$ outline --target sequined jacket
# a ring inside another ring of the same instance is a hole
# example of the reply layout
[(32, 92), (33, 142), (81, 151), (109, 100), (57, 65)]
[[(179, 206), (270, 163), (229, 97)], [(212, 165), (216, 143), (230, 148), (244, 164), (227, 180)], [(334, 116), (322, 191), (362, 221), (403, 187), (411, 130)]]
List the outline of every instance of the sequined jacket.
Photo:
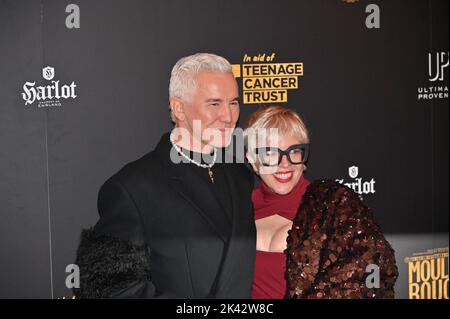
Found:
[(318, 180), (309, 185), (287, 238), (286, 263), (287, 298), (394, 298), (394, 285), (398, 276), (394, 252), (374, 220), (372, 211), (365, 205), (354, 191), (347, 187), (331, 180)]

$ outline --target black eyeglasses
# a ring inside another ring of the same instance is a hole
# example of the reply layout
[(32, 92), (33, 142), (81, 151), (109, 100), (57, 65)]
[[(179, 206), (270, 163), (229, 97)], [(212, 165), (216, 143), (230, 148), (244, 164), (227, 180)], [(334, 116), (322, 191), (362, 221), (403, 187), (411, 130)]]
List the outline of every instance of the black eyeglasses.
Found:
[(272, 147), (266, 147), (256, 148), (255, 151), (262, 165), (267, 166), (278, 166), (281, 162), (284, 155), (286, 155), (289, 162), (295, 165), (303, 164), (307, 161), (309, 153), (309, 144), (294, 144), (284, 151), (278, 148)]

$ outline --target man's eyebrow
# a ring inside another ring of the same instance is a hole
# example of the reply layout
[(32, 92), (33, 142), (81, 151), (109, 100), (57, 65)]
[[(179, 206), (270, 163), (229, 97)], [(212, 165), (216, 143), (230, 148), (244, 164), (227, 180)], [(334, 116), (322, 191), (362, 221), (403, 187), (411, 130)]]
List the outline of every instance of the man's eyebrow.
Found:
[(221, 102), (224, 100), (217, 98), (209, 98), (205, 101), (208, 102)]
[[(209, 98), (205, 101), (209, 103), (212, 102), (223, 102), (223, 99), (217, 98)], [(239, 97), (238, 96), (236, 97), (231, 100), (232, 102), (237, 101), (239, 101)]]

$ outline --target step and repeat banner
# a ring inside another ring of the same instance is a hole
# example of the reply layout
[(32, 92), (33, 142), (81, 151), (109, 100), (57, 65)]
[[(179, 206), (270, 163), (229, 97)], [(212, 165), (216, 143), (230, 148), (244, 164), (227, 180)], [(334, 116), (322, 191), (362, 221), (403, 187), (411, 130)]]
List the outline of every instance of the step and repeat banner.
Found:
[(308, 179), (332, 178), (353, 188), (374, 211), (376, 220), (395, 250), (400, 275), (395, 288), (397, 298), (448, 298), (449, 186), (449, 113), (448, 84), (449, 46), (448, 1), (426, 0), (373, 1), (353, 0), (278, 1), (260, 0), (235, 1), (225, 0), (105, 1), (0, 0), (0, 298), (71, 298), (73, 267), (82, 229), (92, 226), (97, 220), (97, 194), (104, 181), (126, 164), (152, 150), (162, 134), (172, 129), (168, 107), (168, 85), (171, 68), (180, 57), (199, 52), (212, 52), (226, 57), (231, 63), (240, 88), (241, 108), (240, 125), (260, 106), (279, 105), (293, 108), (302, 116), (311, 132), (311, 149), (307, 174)]

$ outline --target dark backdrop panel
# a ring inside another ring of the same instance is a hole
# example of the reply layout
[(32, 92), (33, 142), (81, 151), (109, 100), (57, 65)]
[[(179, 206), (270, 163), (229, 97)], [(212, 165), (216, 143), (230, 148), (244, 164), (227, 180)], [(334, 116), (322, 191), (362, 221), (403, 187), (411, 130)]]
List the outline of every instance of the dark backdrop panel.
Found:
[[(432, 155), (433, 173), (433, 203), (432, 212), (434, 230), (438, 232), (448, 232), (449, 222), (449, 141), (449, 104), (448, 100), (440, 100), (432, 101), (430, 106), (432, 114), (432, 143), (433, 151)], [(442, 51), (449, 51), (449, 1), (442, 0), (438, 1), (435, 0), (430, 2), (431, 34), (431, 52)], [(448, 69), (447, 74), (446, 82), (448, 86)]]
[(19, 93), (24, 82), (34, 75), (39, 76), (42, 72), (42, 39), (41, 6), (38, 1), (2, 1), (0, 7), (0, 81), (1, 85), (0, 104), (0, 264), (0, 298), (39, 297), (51, 298), (51, 245), (49, 227), (49, 202), (47, 148), (47, 114), (35, 108), (25, 108)]
[[(428, 85), (428, 52), (448, 51), (448, 1), (362, 1), (352, 4), (337, 0), (300, 1), (271, 1), (267, 0), (233, 1), (172, 0), (166, 1), (77, 1), (81, 11), (81, 29), (67, 29), (65, 7), (73, 1), (0, 1), (0, 82), (4, 91), (0, 96), (0, 208), (3, 219), (1, 223), (0, 297), (55, 297), (70, 296), (70, 290), (65, 287), (65, 267), (74, 261), (81, 229), (92, 226), (97, 221), (96, 196), (102, 183), (125, 164), (143, 155), (154, 147), (162, 133), (171, 129), (168, 108), (168, 84), (171, 68), (180, 57), (197, 52), (212, 52), (225, 56), (233, 64), (242, 64), (243, 55), (276, 54), (275, 62), (304, 62), (305, 75), (299, 79), (299, 89), (288, 92), (288, 102), (280, 104), (296, 109), (305, 120), (311, 132), (312, 146), (307, 178), (339, 178), (349, 182), (348, 167), (358, 165), (362, 181), (376, 180), (375, 193), (364, 195), (364, 201), (373, 208), (383, 230), (399, 243), (398, 263), (402, 263), (403, 253), (412, 253), (403, 244), (421, 233), (448, 233), (448, 100), (417, 101), (417, 88)], [(46, 82), (41, 75), (44, 66), (55, 67), (55, 78), (62, 83), (77, 83), (77, 98), (62, 101), (62, 107), (39, 108), (25, 105), (21, 97), (24, 81)], [(381, 29), (367, 29), (365, 7), (370, 3), (377, 3), (381, 10)], [(240, 125), (260, 105), (242, 104)], [(448, 69), (443, 83), (448, 86)]]
[[(161, 80), (162, 71), (157, 70), (159, 63), (152, 40), (154, 12), (142, 7), (143, 2), (103, 1), (88, 1), (79, 3), (82, 15), (82, 27), (78, 30), (68, 30), (64, 24), (67, 1), (44, 1), (44, 24), (45, 65), (55, 66), (58, 79), (65, 83), (76, 82), (78, 86), (78, 97), (56, 110), (49, 110), (49, 161), (51, 180), (50, 184), (53, 238), (58, 252), (54, 257), (54, 276), (60, 287), (56, 296), (64, 296), (71, 293), (64, 286), (66, 264), (73, 262), (80, 235), (80, 230), (91, 226), (97, 221), (96, 199), (98, 190), (104, 181), (127, 162), (136, 159), (152, 149), (161, 133), (169, 130), (171, 126), (168, 113), (167, 90), (168, 73), (166, 68), (165, 80)], [(147, 18), (151, 25), (144, 24)]]

